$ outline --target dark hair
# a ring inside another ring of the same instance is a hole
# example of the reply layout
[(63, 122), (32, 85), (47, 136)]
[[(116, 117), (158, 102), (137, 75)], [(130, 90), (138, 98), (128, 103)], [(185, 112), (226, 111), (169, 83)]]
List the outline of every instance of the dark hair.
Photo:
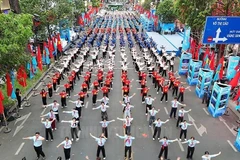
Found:
[(40, 133), (38, 132), (36, 132), (34, 133), (40, 135)]
[(64, 138), (69, 140), (69, 137), (67, 136)]
[(57, 102), (57, 100), (52, 101), (55, 102)]
[(207, 151), (205, 151), (205, 154), (209, 154), (209, 152)]
[(56, 159), (58, 160), (62, 160), (62, 157), (60, 156)]

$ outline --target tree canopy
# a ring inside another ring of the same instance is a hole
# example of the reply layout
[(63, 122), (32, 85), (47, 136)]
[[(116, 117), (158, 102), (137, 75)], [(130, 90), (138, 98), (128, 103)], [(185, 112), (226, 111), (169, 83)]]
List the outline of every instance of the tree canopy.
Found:
[(32, 30), (32, 16), (28, 14), (15, 14), (12, 13), (8, 14), (0, 14), (0, 75), (2, 75), (9, 71), (13, 69), (18, 69), (19, 66), (25, 64), (29, 61), (29, 57), (30, 57), (26, 52), (26, 48), (29, 38), (33, 35)]
[(92, 7), (99, 7), (100, 5), (100, 0), (91, 0), (92, 4)]
[(143, 10), (150, 10), (151, 6), (151, 4), (152, 0), (145, 0), (143, 4), (142, 3), (142, 7), (145, 9)]
[(164, 0), (163, 2), (159, 3), (158, 7), (157, 8), (157, 13), (160, 17), (161, 22), (166, 23), (172, 23), (176, 20), (176, 16), (174, 7), (174, 3), (173, 0)]

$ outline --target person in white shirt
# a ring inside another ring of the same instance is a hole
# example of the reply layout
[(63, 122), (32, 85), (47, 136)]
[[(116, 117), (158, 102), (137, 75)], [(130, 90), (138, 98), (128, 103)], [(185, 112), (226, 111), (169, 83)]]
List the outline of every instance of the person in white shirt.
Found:
[(37, 160), (40, 158), (40, 154), (41, 155), (43, 160), (45, 159), (45, 155), (43, 151), (42, 150), (42, 141), (46, 140), (45, 139), (44, 137), (40, 136), (40, 134), (41, 133), (37, 132), (36, 131), (35, 136), (22, 138), (25, 140), (28, 139), (33, 140), (33, 143), (34, 149), (37, 155)]
[(202, 155), (202, 160), (211, 160), (211, 158), (219, 156), (221, 153), (222, 152), (216, 153), (218, 154), (209, 155), (209, 152), (207, 150), (203, 156)]
[(186, 106), (186, 104), (183, 104), (177, 101), (177, 99), (175, 96), (174, 100), (171, 101), (172, 107), (171, 106), (170, 118), (172, 118), (172, 114), (174, 114), (174, 118), (176, 118), (176, 114), (178, 106), (179, 105)]
[(184, 133), (185, 142), (187, 139), (186, 140), (187, 134), (187, 130), (188, 126), (190, 126), (194, 124), (187, 123), (186, 120), (185, 120), (178, 125), (181, 127), (180, 136), (179, 140), (181, 141), (182, 136)]
[(125, 136), (121, 136), (118, 134), (116, 134), (116, 136), (122, 139), (124, 139), (125, 147), (124, 156), (126, 160), (127, 158), (127, 152), (128, 154), (128, 160), (132, 160), (132, 156), (131, 158), (132, 154), (131, 156), (132, 148), (131, 149), (132, 145), (132, 140), (136, 139), (134, 138), (136, 137), (132, 137), (130, 133), (126, 134)]
[(72, 114), (72, 117), (76, 119), (77, 122), (78, 120), (78, 124), (76, 125), (78, 125), (78, 129), (81, 130), (80, 123), (79, 114), (77, 110), (76, 111), (74, 107), (72, 110), (73, 111), (63, 111), (63, 113), (68, 113)]
[(159, 139), (157, 140), (160, 140), (161, 128), (162, 124), (164, 124), (168, 122), (170, 120), (168, 119), (165, 121), (161, 121), (159, 117), (155, 122), (152, 123), (156, 126), (155, 127), (153, 136), (153, 140), (155, 140), (155, 137), (158, 132), (157, 138)]
[(79, 139), (77, 131), (77, 124), (80, 122), (76, 121), (75, 117), (74, 119), (73, 117), (71, 121), (65, 121), (63, 120), (60, 122), (65, 123), (70, 123), (71, 130), (72, 142), (74, 139), (74, 134), (76, 137), (76, 141), (80, 140)]
[(43, 117), (41, 120), (42, 125), (43, 123), (45, 127), (45, 131), (46, 141), (50, 140), (49, 139), (49, 134), (51, 138), (51, 141), (53, 141), (52, 127), (51, 126), (52, 122), (56, 119), (54, 119), (51, 121), (48, 119), (45, 120), (45, 122)]
[(199, 141), (195, 140), (195, 137), (191, 137), (190, 139), (184, 142), (181, 143), (183, 144), (188, 143), (188, 147), (187, 156), (186, 158), (188, 159), (192, 159), (195, 149), (195, 145), (201, 143)]
[(70, 160), (71, 154), (71, 149), (72, 141), (68, 138), (70, 137), (65, 137), (65, 140), (58, 145), (57, 148), (59, 148), (62, 144), (63, 146), (65, 158), (66, 160)]
[(133, 120), (133, 118), (129, 118), (129, 116), (125, 116), (127, 117), (124, 119), (120, 119), (122, 118), (117, 117), (117, 119), (123, 121), (124, 122), (124, 126), (126, 126), (125, 129), (125, 134), (130, 134), (131, 132), (131, 123)]
[(159, 160), (161, 158), (163, 153), (164, 153), (164, 158), (167, 159), (169, 158), (167, 158), (168, 156), (168, 147), (169, 143), (171, 143), (177, 141), (177, 139), (173, 140), (168, 140), (168, 138), (166, 137), (164, 137), (160, 140), (158, 141), (162, 144), (161, 147), (160, 152), (158, 156)]
[(131, 117), (131, 108), (135, 108), (134, 107), (132, 104), (131, 106), (129, 102), (125, 104), (124, 103), (120, 101), (120, 103), (123, 107), (123, 111), (125, 119), (127, 116)]
[(101, 120), (100, 123), (102, 126), (102, 133), (106, 136), (104, 137), (108, 138), (108, 128), (107, 128), (110, 123), (116, 121), (114, 120), (107, 121), (105, 118), (102, 122)]
[(53, 109), (53, 112), (57, 113), (55, 115), (57, 121), (59, 122), (60, 121), (58, 111), (60, 104), (56, 102), (58, 101), (54, 100), (53, 103), (47, 105), (46, 107), (51, 107), (52, 111)]
[(135, 92), (132, 96), (124, 95), (123, 97), (123, 101), (125, 104), (130, 103), (131, 99), (137, 94)]
[(171, 59), (170, 62), (170, 69), (169, 67), (170, 71), (174, 72), (174, 60)]
[(191, 110), (192, 109), (186, 110), (188, 111), (184, 110), (184, 107), (180, 107), (182, 108), (178, 111), (178, 118), (177, 122), (176, 127), (179, 127), (179, 121), (180, 123), (183, 122), (184, 116), (184, 114), (190, 112)]
[(156, 97), (154, 98), (151, 97), (151, 95), (147, 95), (149, 96), (145, 98), (146, 107), (146, 111), (145, 115), (147, 116), (148, 114), (148, 110), (151, 110), (152, 108), (153, 101), (155, 101)]
[(105, 105), (108, 105), (109, 102), (109, 98), (106, 96), (105, 95), (102, 99), (98, 99), (97, 101), (104, 102)]
[(77, 101), (72, 101), (70, 100), (68, 101), (75, 104), (75, 108), (78, 112), (79, 117), (81, 118), (82, 117), (81, 113), (83, 105), (83, 102), (79, 100), (81, 99), (79, 97)]
[(57, 130), (56, 125), (56, 120), (55, 122), (56, 116), (54, 115), (58, 114), (58, 112), (54, 112), (51, 108), (50, 110), (51, 111), (46, 114), (39, 117), (41, 117), (41, 118), (45, 117), (49, 117), (49, 120), (54, 122), (51, 123), (51, 125), (52, 129)]
[(148, 109), (149, 117), (149, 126), (150, 128), (153, 122), (154, 122), (156, 118), (156, 115), (160, 110), (161, 109), (155, 110), (155, 107), (152, 107), (151, 111), (150, 109)]
[(167, 76), (166, 72), (167, 72), (168, 67), (165, 63), (163, 67), (162, 77), (166, 77)]
[(90, 133), (90, 135), (93, 139), (94, 138), (98, 145), (97, 152), (97, 159), (101, 158), (99, 157), (100, 153), (101, 152), (102, 152), (103, 158), (105, 160), (106, 158), (105, 149), (104, 145), (107, 139), (104, 135), (105, 134), (100, 134), (102, 135), (98, 138), (94, 136)]
[(105, 119), (109, 118), (108, 117), (107, 112), (107, 108), (109, 108), (109, 107), (107, 104), (106, 106), (104, 102), (101, 102), (101, 105), (95, 108), (92, 108), (92, 110), (101, 109), (101, 114), (102, 120)]

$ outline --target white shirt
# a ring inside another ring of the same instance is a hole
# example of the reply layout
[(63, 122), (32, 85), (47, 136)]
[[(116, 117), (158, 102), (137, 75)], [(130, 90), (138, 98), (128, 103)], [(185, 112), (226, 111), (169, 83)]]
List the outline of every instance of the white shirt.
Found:
[(178, 104), (181, 104), (177, 101), (173, 101), (175, 100), (171, 101), (172, 105), (172, 108), (177, 108), (178, 106)]
[(54, 119), (56, 118), (55, 114), (59, 114), (56, 112), (50, 112), (45, 115), (43, 116), (48, 116), (49, 118)]
[(148, 111), (150, 115), (150, 116), (154, 116), (159, 112), (156, 110), (151, 109), (153, 110), (148, 110)]
[(129, 102), (130, 104), (130, 101), (133, 96), (125, 96), (124, 99), (124, 103), (128, 103)]
[(107, 108), (109, 108), (109, 106), (105, 105), (101, 105), (96, 108), (97, 109), (101, 109), (102, 112), (106, 112)]
[(82, 107), (82, 101), (75, 101), (75, 105), (77, 109), (78, 108)]
[(98, 145), (100, 146), (104, 146), (104, 145), (106, 141), (106, 139), (102, 138), (95, 138), (95, 140), (96, 140)]
[(130, 112), (131, 108), (135, 108), (134, 107), (133, 105), (128, 105), (122, 104), (123, 107), (125, 107), (125, 112)]
[(79, 118), (79, 115), (77, 110), (73, 110), (71, 111), (63, 111), (63, 113), (71, 113), (72, 115), (72, 117), (77, 118), (75, 119)]
[(105, 105), (107, 105), (109, 101), (109, 98), (105, 97), (104, 97), (98, 101), (104, 102)]
[(202, 160), (211, 160), (211, 158), (216, 157), (219, 155), (217, 154), (213, 154), (215, 155), (210, 155), (206, 156), (204, 155), (202, 156)]
[(169, 143), (173, 142), (173, 140), (162, 140), (164, 139), (158, 141), (163, 144), (162, 145), (162, 146), (166, 147), (170, 144)]
[(192, 124), (182, 122), (178, 125), (180, 125), (182, 130), (187, 130), (188, 126), (191, 126)]
[(136, 139), (135, 138), (135, 137), (124, 135), (126, 136), (118, 136), (119, 138), (124, 139), (125, 146), (130, 147), (132, 146), (132, 140)]
[(110, 122), (111, 121), (107, 121), (103, 122), (105, 121), (100, 121), (100, 125), (101, 123), (103, 128), (109, 127), (108, 126), (108, 125)]
[(160, 121), (156, 121), (152, 123), (155, 124), (155, 127), (161, 127), (163, 123), (164, 124), (167, 122)]
[(39, 147), (42, 146), (42, 140), (39, 140), (43, 138), (44, 137), (39, 136), (38, 138), (35, 136), (30, 137), (31, 140), (33, 140), (33, 144), (35, 147)]
[(51, 128), (52, 121), (44, 121), (46, 122), (42, 122), (40, 123), (44, 124), (45, 128), (47, 129)]
[(152, 104), (155, 99), (150, 97), (146, 97), (148, 98), (145, 98), (145, 101), (147, 105), (152, 105)]
[(180, 117), (184, 117), (184, 114), (187, 113), (188, 113), (188, 111), (181, 109), (178, 111), (178, 116)]
[(52, 104), (47, 105), (51, 107), (54, 112), (57, 112), (60, 105), (57, 103), (50, 103)]
[(187, 141), (189, 147), (195, 147), (196, 144), (201, 143), (199, 141), (190, 139)]
[(129, 118), (127, 119), (123, 119), (124, 123), (125, 121), (126, 126), (131, 126), (131, 122), (133, 119), (134, 118)]
[(71, 148), (72, 143), (71, 140), (67, 140), (66, 142), (66, 140), (62, 142), (61, 145), (63, 145), (64, 148), (67, 149)]

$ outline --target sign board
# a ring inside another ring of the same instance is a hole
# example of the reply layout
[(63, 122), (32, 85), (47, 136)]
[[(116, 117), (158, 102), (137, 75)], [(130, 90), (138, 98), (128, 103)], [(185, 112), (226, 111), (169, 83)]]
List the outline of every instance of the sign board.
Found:
[(203, 40), (203, 44), (238, 44), (240, 41), (240, 27), (236, 24), (240, 24), (240, 17), (219, 16), (218, 16), (210, 16), (206, 18), (205, 31), (204, 29)]

